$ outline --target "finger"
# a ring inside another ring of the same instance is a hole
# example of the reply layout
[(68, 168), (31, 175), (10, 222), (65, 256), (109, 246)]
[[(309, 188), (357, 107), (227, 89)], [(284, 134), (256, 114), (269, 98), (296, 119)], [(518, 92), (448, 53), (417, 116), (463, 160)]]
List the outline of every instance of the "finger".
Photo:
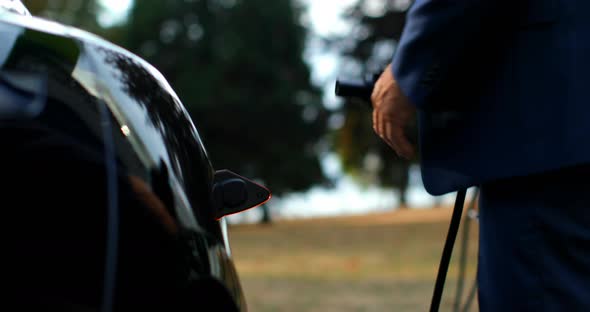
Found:
[(373, 108), (378, 107), (379, 101), (381, 97), (381, 85), (380, 80), (377, 80), (374, 86), (373, 90), (371, 94), (371, 103)]
[(394, 138), (396, 137), (396, 132), (399, 131), (399, 127), (395, 127), (392, 123), (388, 123), (388, 125), (384, 130), (386, 134), (385, 137), (386, 137), (386, 141), (399, 156), (402, 152), (403, 150), (402, 149), (399, 145)]
[(376, 114), (377, 114), (375, 110), (373, 110), (372, 113), (372, 123), (374, 131), (376, 132), (377, 126), (376, 128), (377, 122)]
[(381, 120), (379, 131), (382, 135), (381, 137), (395, 152), (398, 156), (402, 157), (406, 157), (406, 153), (407, 151), (404, 146), (399, 141), (400, 132), (403, 137), (403, 131), (401, 127), (397, 126), (389, 120)]
[(383, 124), (382, 119), (377, 111), (378, 110), (374, 110), (373, 115), (374, 122), (373, 127), (374, 130), (377, 135), (382, 139), (384, 138), (384, 134), (382, 130), (382, 126)]
[(388, 133), (387, 129), (390, 125), (388, 121), (383, 118), (382, 116), (378, 116), (378, 132), (381, 138), (387, 142), (388, 141), (392, 138), (388, 137)]
[(378, 107), (382, 104), (383, 98), (384, 93), (387, 91), (387, 87), (384, 85), (384, 81), (383, 74), (380, 74), (382, 75), (378, 78), (373, 87), (373, 90), (371, 94), (371, 103), (373, 107)]
[(400, 128), (394, 130), (392, 138), (392, 142), (397, 148), (398, 155), (407, 159), (412, 158), (415, 154), (415, 149), (413, 145), (408, 141), (407, 137), (403, 128), (399, 127)]

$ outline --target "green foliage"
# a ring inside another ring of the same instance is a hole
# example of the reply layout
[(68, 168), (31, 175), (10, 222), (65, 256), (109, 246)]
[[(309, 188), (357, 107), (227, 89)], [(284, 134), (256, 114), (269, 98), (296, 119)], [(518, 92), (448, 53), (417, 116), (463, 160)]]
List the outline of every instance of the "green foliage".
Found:
[(216, 170), (226, 168), (252, 178), (262, 180), (275, 193), (304, 190), (315, 184), (323, 183), (325, 178), (319, 164), (318, 145), (324, 133), (326, 114), (322, 106), (320, 93), (310, 82), (310, 71), (303, 59), (306, 31), (299, 23), (300, 9), (292, 0), (192, 0), (135, 1), (125, 24), (103, 30), (97, 21), (102, 8), (98, 0), (62, 0), (40, 1), (24, 1), (34, 15), (43, 16), (95, 32), (141, 56), (160, 70), (169, 81), (189, 111), (204, 141)]
[(263, 180), (275, 192), (302, 190), (323, 181), (316, 145), (324, 132), (324, 117), (319, 92), (310, 83), (310, 72), (302, 57), (306, 30), (298, 23), (299, 11), (290, 0), (205, 0), (195, 1), (169, 0), (165, 1), (136, 1), (130, 13), (122, 44), (155, 65), (168, 78), (192, 116), (204, 140), (216, 169), (228, 168), (247, 176)]
[(69, 25), (74, 25), (83, 29), (96, 33), (101, 33), (101, 27), (99, 26), (97, 17), (99, 13), (103, 8), (101, 4), (95, 0), (49, 0), (45, 1), (33, 0), (24, 0), (22, 1), (33, 15), (43, 17)]
[[(359, 0), (347, 13), (345, 17), (353, 26), (350, 36), (343, 38), (337, 38), (333, 41), (340, 46), (349, 47), (341, 50), (342, 56), (349, 62), (360, 65), (360, 71), (351, 74), (361, 77), (381, 71), (391, 60), (394, 44), (400, 38), (404, 23), (407, 6), (402, 6), (400, 1), (388, 1), (384, 0), (376, 1)], [(401, 201), (404, 202), (403, 194), (408, 185), (408, 170), (411, 163), (396, 156), (393, 150), (380, 140), (373, 132), (371, 111), (360, 104), (349, 101), (341, 108), (345, 118), (344, 125), (335, 136), (335, 146), (342, 160), (346, 171), (358, 176), (367, 171), (367, 155), (372, 155), (378, 159), (380, 164), (374, 178), (380, 184), (397, 187), (401, 190), (402, 196)], [(369, 13), (367, 7), (369, 5), (381, 4), (382, 11)], [(415, 125), (408, 131), (414, 135), (417, 131)]]

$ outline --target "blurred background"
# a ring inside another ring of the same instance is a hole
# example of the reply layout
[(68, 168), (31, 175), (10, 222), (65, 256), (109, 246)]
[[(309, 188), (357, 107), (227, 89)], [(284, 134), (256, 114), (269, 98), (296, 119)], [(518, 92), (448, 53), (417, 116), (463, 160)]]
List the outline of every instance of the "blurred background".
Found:
[[(161, 71), (175, 90), (192, 116), (216, 169), (227, 168), (264, 184), (272, 190), (274, 197), (267, 205), (228, 218), (233, 253), (251, 311), (424, 311), (428, 307), (454, 195), (432, 197), (423, 190), (418, 163), (400, 159), (373, 133), (370, 112), (364, 104), (334, 97), (334, 82), (337, 77), (359, 78), (379, 72), (389, 63), (401, 34), (410, 0), (141, 0), (29, 0), (24, 2), (33, 14), (79, 27), (99, 35), (141, 56)], [(467, 284), (472, 284), (476, 263), (477, 227), (467, 229)], [(456, 277), (459, 264), (453, 261), (443, 307), (454, 311)]]

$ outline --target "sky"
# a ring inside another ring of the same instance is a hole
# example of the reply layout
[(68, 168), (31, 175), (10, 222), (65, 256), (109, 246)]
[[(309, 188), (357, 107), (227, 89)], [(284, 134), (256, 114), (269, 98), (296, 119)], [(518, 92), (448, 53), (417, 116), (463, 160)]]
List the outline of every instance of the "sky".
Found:
[[(390, 210), (398, 205), (399, 198), (396, 192), (390, 189), (382, 189), (375, 187), (362, 187), (356, 184), (350, 177), (346, 177), (342, 172), (338, 158), (334, 153), (323, 156), (322, 163), (324, 170), (329, 176), (338, 178), (337, 183), (334, 188), (328, 189), (320, 187), (313, 188), (306, 193), (292, 194), (282, 198), (275, 197), (268, 203), (273, 213), (280, 213), (280, 217), (287, 218), (304, 218), (322, 216), (361, 214), (371, 212)], [(342, 103), (333, 95), (333, 84), (338, 74), (338, 69), (341, 63), (337, 55), (328, 51), (322, 50), (321, 46), (314, 45), (313, 36), (345, 35), (350, 28), (340, 17), (346, 8), (353, 4), (356, 0), (299, 0), (307, 5), (307, 12), (303, 19), (304, 23), (310, 28), (312, 37), (305, 56), (312, 69), (312, 80), (325, 89), (325, 105), (329, 108), (334, 108)], [(426, 193), (422, 186), (419, 168), (415, 165), (410, 171), (410, 188), (407, 194), (409, 205), (415, 208), (429, 207), (435, 199)], [(101, 23), (110, 24), (123, 20), (133, 0), (101, 0), (109, 10), (101, 19)], [(260, 209), (254, 209), (243, 213), (229, 217), (229, 222), (257, 222), (261, 217)], [(368, 12), (379, 12), (380, 8), (377, 4), (383, 1), (368, 1)], [(443, 198), (444, 203), (453, 202), (453, 193)]]
[[(299, 0), (308, 6), (308, 10), (310, 17), (310, 22), (312, 23), (314, 31), (320, 35), (327, 35), (347, 32), (348, 26), (339, 17), (339, 15), (345, 8), (357, 1), (353, 0), (324, 0), (320, 1), (306, 0)], [(129, 8), (133, 0), (101, 0), (101, 1), (109, 11), (108, 16), (103, 16), (103, 22), (107, 23), (107, 24), (119, 21), (124, 18), (126, 12)]]
[(125, 19), (126, 13), (132, 4), (132, 0), (99, 0), (108, 10), (108, 12), (106, 12), (101, 16), (99, 18), (99, 22), (104, 25), (109, 25), (114, 24), (121, 21)]

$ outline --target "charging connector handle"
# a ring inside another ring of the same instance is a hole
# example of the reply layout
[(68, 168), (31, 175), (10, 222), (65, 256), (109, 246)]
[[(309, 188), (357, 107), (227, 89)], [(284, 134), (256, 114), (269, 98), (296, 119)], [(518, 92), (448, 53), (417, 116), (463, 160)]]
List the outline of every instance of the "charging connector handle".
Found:
[(352, 97), (361, 99), (370, 102), (371, 94), (373, 89), (373, 85), (369, 84), (364, 81), (355, 81), (337, 80), (335, 86), (335, 95), (343, 97)]

